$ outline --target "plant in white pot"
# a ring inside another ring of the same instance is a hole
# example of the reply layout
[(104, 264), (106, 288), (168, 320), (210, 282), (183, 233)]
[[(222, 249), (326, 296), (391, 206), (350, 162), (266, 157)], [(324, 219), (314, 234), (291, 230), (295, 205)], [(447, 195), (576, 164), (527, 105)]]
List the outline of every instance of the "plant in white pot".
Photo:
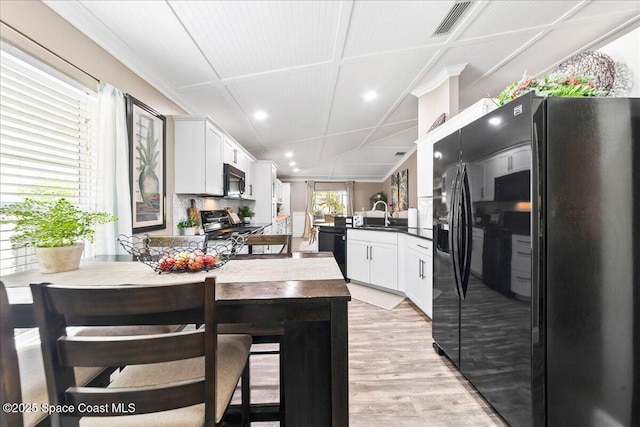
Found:
[(68, 271), (78, 268), (83, 250), (85, 239), (93, 243), (96, 224), (103, 224), (117, 220), (118, 218), (106, 212), (89, 212), (81, 210), (64, 198), (54, 200), (50, 199), (41, 199), (25, 198), (24, 201), (9, 204), (0, 208), (0, 222), (14, 224), (13, 233), (11, 240), (16, 247), (34, 247), (41, 273), (50, 273)]
[(256, 214), (247, 206), (240, 206), (238, 209), (238, 213), (241, 218), (243, 218), (243, 222), (246, 223), (250, 223), (251, 218)]
[(199, 221), (195, 215), (190, 215), (189, 219), (180, 221), (176, 225), (179, 231), (179, 235), (195, 235), (196, 228), (199, 226)]

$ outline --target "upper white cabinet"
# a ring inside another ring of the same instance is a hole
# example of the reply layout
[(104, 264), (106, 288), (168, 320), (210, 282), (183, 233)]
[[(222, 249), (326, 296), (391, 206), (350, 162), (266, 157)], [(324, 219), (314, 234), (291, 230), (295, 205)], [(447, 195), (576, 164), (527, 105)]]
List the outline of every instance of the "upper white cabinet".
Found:
[(245, 153), (235, 141), (229, 137), (225, 135), (224, 140), (224, 149), (223, 147), (224, 162), (233, 166), (241, 170), (246, 173), (248, 171), (250, 164), (250, 159), (249, 155)]
[(496, 170), (494, 178), (497, 177), (525, 170), (530, 170), (532, 161), (531, 154), (531, 150), (530, 146), (522, 146), (504, 152), (496, 156)]
[(497, 106), (490, 98), (484, 98), (450, 118), (441, 125), (425, 134), (415, 142), (418, 146), (417, 153), (417, 193), (418, 197), (429, 197), (433, 196), (433, 144), (439, 141), (443, 138), (451, 134), (480, 117), (497, 108)]
[(242, 197), (245, 199), (255, 200), (254, 179), (254, 169), (255, 161), (247, 155), (243, 153), (247, 159), (247, 167), (245, 171), (245, 192)]
[(429, 141), (421, 141), (418, 143), (417, 154), (417, 191), (418, 197), (433, 197), (433, 144)]
[(175, 175), (175, 192), (179, 194), (197, 194), (224, 195), (223, 174), (223, 133), (209, 120), (203, 116), (174, 116), (175, 128), (175, 153), (174, 157)]
[(494, 182), (496, 175), (496, 168), (497, 162), (496, 158), (489, 158), (489, 159), (472, 164), (470, 168), (471, 190), (472, 202), (482, 201), (492, 201), (494, 198)]

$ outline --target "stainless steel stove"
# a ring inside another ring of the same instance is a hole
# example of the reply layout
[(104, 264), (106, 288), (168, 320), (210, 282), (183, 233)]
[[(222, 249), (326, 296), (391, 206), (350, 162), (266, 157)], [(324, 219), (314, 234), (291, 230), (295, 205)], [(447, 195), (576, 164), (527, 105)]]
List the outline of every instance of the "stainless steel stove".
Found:
[(203, 230), (207, 235), (209, 240), (220, 239), (224, 239), (230, 237), (233, 233), (244, 234), (251, 234), (262, 228), (258, 226), (252, 226), (241, 224), (231, 224), (227, 210), (203, 210), (200, 211)]

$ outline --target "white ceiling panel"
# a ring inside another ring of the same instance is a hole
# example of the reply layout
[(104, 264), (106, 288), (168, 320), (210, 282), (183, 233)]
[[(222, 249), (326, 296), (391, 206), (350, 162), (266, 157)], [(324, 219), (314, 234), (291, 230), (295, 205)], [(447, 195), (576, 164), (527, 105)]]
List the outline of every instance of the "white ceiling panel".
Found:
[[(453, 47), (446, 52), (437, 62), (428, 74), (428, 78), (433, 78), (446, 66), (453, 64), (468, 63), (460, 77), (460, 86), (464, 88), (467, 85), (474, 82), (480, 78), (488, 71), (515, 53), (534, 37), (534, 33), (525, 35), (517, 35), (505, 38), (493, 39), (487, 41), (461, 45)], [(516, 80), (521, 76), (517, 76)], [(487, 97), (486, 93), (483, 97)]]
[[(579, 9), (576, 13), (569, 17), (568, 16), (567, 22), (572, 23), (578, 23), (585, 24), (581, 21), (587, 20), (588, 21), (596, 20), (606, 24), (610, 16), (620, 15), (633, 16), (640, 16), (640, 1), (621, 0), (608, 0), (606, 1), (594, 1), (586, 2), (583, 7)], [(610, 22), (608, 26), (612, 26)]]
[(332, 179), (357, 179), (355, 178), (364, 179), (377, 179), (382, 174), (384, 175), (389, 169), (389, 164), (336, 164), (333, 169)]
[(371, 128), (358, 131), (328, 136), (324, 140), (322, 153), (320, 159), (322, 160), (329, 159), (342, 154), (359, 147), (363, 141), (371, 131)]
[(414, 47), (432, 43), (431, 36), (455, 1), (358, 1), (354, 5), (344, 57), (349, 57)]
[(416, 134), (416, 138), (413, 140), (417, 139), (417, 121), (408, 121), (404, 122), (396, 123), (385, 125), (381, 127), (369, 138), (367, 143), (370, 143), (382, 141), (391, 136), (399, 133), (403, 133), (408, 130), (413, 129), (412, 134)]
[[(559, 62), (588, 49), (593, 50), (640, 26), (640, 1), (562, 1), (503, 0), (473, 2), (453, 28), (443, 36), (432, 35), (456, 0), (404, 1), (328, 1), (182, 1), (178, 0), (114, 1), (55, 1), (45, 0), (45, 4), (190, 114), (211, 116), (219, 126), (259, 159), (274, 160), (278, 166), (278, 176), (296, 179), (344, 179), (383, 180), (401, 159), (394, 153), (414, 150), (417, 137), (418, 101), (410, 92), (420, 86), (440, 84), (434, 80), (444, 68), (467, 63), (459, 78), (459, 108), (464, 108), (489, 95), (494, 96), (525, 73), (535, 76), (552, 70)], [(379, 93), (373, 102), (364, 102), (363, 95), (370, 90)], [(252, 115), (262, 109), (269, 117), (258, 122)], [(295, 155), (290, 160), (283, 155), (289, 151)], [(632, 61), (640, 62), (640, 51)]]
[[(357, 60), (341, 66), (328, 128), (328, 133), (337, 133), (354, 129), (376, 126), (398, 99), (398, 94), (403, 93), (408, 89), (416, 77), (425, 66), (434, 51), (430, 49)], [(378, 97), (371, 102), (364, 101), (363, 96), (367, 91), (374, 91), (378, 92)]]
[(484, 37), (494, 34), (507, 33), (512, 31), (549, 25), (551, 20), (558, 19), (580, 5), (581, 1), (527, 1), (498, 2), (494, 1), (488, 3), (474, 20), (462, 33), (459, 40), (471, 39), (479, 37)]
[(171, 5), (214, 67), (221, 79), (294, 67), (330, 60), (332, 56), (340, 6), (340, 2), (302, 1), (170, 1)]
[(397, 133), (380, 140), (374, 141), (366, 145), (367, 148), (392, 148), (397, 150), (408, 149), (406, 150), (413, 148), (417, 139), (417, 126)]
[[(291, 72), (258, 80), (254, 80), (233, 84), (228, 86), (230, 92), (249, 119), (266, 145), (305, 139), (318, 136), (321, 131), (323, 114), (325, 110), (324, 102), (329, 82), (329, 67)], [(268, 120), (258, 121), (254, 119), (253, 114), (257, 111), (265, 111), (268, 115)]]
[(396, 108), (388, 118), (385, 123), (392, 123), (404, 121), (416, 120), (418, 116), (418, 100), (414, 95), (409, 94), (405, 98)]
[[(152, 70), (157, 69), (162, 70), (163, 80), (177, 87), (196, 84), (210, 81), (213, 75), (212, 70), (199, 50), (192, 44), (188, 34), (181, 26), (179, 21), (165, 2), (131, 1), (127, 2), (128, 13), (122, 14), (120, 9), (113, 7), (113, 2), (103, 1), (69, 3), (71, 7), (84, 8), (108, 27), (112, 37), (116, 37), (137, 55), (140, 61), (144, 62), (146, 68)], [(51, 2), (50, 5), (55, 7), (58, 2)], [(172, 31), (165, 30), (172, 27)], [(171, 55), (166, 54), (171, 51)]]

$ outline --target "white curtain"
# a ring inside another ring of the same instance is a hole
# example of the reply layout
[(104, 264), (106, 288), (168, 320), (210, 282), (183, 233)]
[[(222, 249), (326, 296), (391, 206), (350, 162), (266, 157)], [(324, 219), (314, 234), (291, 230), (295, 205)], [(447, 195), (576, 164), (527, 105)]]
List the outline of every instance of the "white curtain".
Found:
[(313, 205), (312, 207), (313, 199), (313, 194), (315, 190), (315, 181), (306, 181), (306, 187), (305, 220), (305, 225), (303, 234), (301, 239), (308, 240), (309, 238), (309, 233), (313, 225), (312, 220), (312, 213)]
[(96, 209), (112, 213), (118, 217), (118, 221), (103, 225), (98, 225), (96, 229), (95, 242), (95, 255), (127, 254), (116, 241), (119, 234), (132, 236), (132, 226), (129, 175), (129, 148), (126, 120), (125, 101), (123, 93), (108, 83), (100, 83), (98, 95), (99, 102), (98, 113), (97, 139), (98, 149), (97, 186), (98, 199)]
[(354, 181), (346, 181), (345, 183), (347, 199), (347, 210), (346, 215), (348, 216), (352, 216), (354, 212)]

